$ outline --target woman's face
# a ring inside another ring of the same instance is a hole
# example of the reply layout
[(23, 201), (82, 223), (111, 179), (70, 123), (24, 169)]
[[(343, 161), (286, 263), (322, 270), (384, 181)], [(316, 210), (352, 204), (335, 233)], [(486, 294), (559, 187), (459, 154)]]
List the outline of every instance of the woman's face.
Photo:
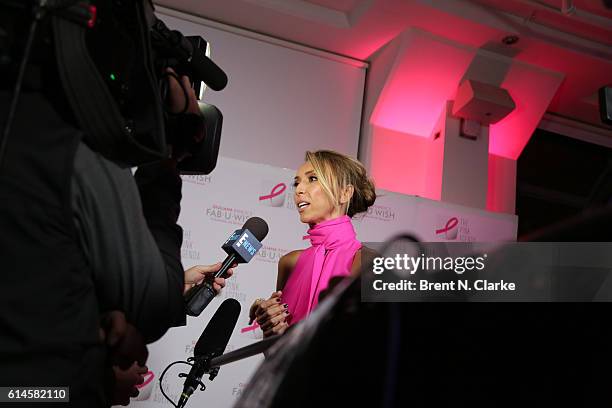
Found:
[(294, 180), (295, 193), (294, 200), (300, 216), (300, 221), (313, 226), (319, 223), (327, 220), (336, 218), (342, 215), (339, 207), (335, 206), (331, 201), (320, 183), (311, 163), (306, 161), (298, 170)]

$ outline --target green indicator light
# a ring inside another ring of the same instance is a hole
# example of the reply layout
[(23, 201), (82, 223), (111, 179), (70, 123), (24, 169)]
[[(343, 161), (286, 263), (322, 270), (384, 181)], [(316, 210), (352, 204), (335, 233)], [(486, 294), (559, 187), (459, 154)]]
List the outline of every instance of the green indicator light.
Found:
[(113, 73), (110, 74), (110, 79), (114, 81), (115, 80), (117, 79), (116, 75)]

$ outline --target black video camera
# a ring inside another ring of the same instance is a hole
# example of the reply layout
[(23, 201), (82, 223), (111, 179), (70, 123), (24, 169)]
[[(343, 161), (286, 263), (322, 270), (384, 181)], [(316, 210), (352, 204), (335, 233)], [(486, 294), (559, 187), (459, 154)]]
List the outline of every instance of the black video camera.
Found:
[[(133, 116), (143, 98), (141, 94), (130, 92), (131, 84), (140, 80), (130, 75), (132, 68), (123, 61), (131, 61), (125, 54), (133, 52), (133, 45), (129, 43), (133, 38), (128, 27), (138, 24), (145, 24), (145, 30), (150, 42), (150, 56), (152, 76), (157, 83), (167, 143), (172, 146), (173, 156), (183, 156), (185, 152), (188, 156), (179, 163), (180, 172), (191, 174), (208, 174), (215, 168), (219, 149), (223, 117), (221, 111), (213, 105), (199, 102), (200, 116), (183, 112), (177, 115), (169, 112), (165, 107), (168, 90), (167, 79), (167, 68), (171, 68), (179, 77), (184, 75), (188, 76), (198, 99), (201, 99), (204, 88), (203, 83), (214, 90), (222, 90), (227, 84), (227, 75), (207, 56), (208, 43), (201, 37), (186, 37), (178, 31), (171, 30), (153, 14), (152, 5), (148, 0), (144, 0), (141, 16), (137, 5), (134, 11), (134, 1), (121, 1), (95, 0), (98, 5), (98, 13), (105, 13), (105, 18), (101, 14), (96, 28), (87, 33), (87, 45), (101, 75), (116, 100), (119, 104), (125, 117)], [(187, 102), (187, 90), (184, 89)], [(124, 79), (122, 73), (128, 74)], [(117, 58), (120, 54), (124, 58)]]
[[(22, 21), (29, 16), (33, 28), (38, 21), (37, 38), (45, 41), (34, 41), (32, 55), (42, 54), (54, 56), (48, 63), (55, 63), (60, 82), (78, 125), (84, 132), (84, 139), (89, 146), (106, 157), (124, 166), (136, 166), (169, 157), (168, 144), (174, 157), (187, 157), (178, 164), (182, 173), (197, 174), (208, 174), (214, 169), (217, 160), (223, 116), (215, 106), (199, 102), (200, 114), (171, 114), (165, 107), (167, 68), (172, 68), (177, 75), (187, 75), (198, 96), (202, 82), (215, 90), (222, 90), (227, 84), (227, 76), (206, 54), (207, 42), (200, 37), (184, 37), (180, 32), (170, 30), (154, 15), (151, 0), (32, 0), (28, 1), (0, 0), (0, 9), (4, 15), (1, 21), (12, 21), (13, 15)], [(14, 38), (17, 44), (24, 30), (11, 30), (17, 32)], [(25, 60), (29, 51), (24, 51)]]
[[(216, 91), (222, 90), (227, 84), (227, 75), (209, 58), (210, 50), (209, 43), (199, 36), (184, 36), (178, 31), (168, 29), (162, 21), (156, 18), (151, 28), (151, 38), (154, 55), (154, 64), (158, 73), (163, 76), (169, 67), (179, 76), (185, 75), (190, 78), (191, 85), (198, 100), (201, 116), (193, 115), (169, 115), (167, 123), (169, 142), (176, 153), (186, 152), (190, 155), (179, 163), (179, 168), (183, 173), (208, 174), (214, 169), (218, 155), (223, 117), (219, 109), (213, 105), (202, 102), (203, 94), (207, 86)], [(163, 101), (167, 99), (168, 82), (163, 80), (159, 83)]]

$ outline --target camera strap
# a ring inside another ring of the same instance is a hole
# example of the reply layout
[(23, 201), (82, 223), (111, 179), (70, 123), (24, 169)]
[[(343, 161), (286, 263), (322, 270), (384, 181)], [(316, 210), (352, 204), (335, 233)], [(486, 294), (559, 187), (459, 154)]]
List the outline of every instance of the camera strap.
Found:
[(130, 132), (112, 96), (105, 85), (88, 53), (85, 40), (86, 28), (80, 25), (57, 16), (51, 16), (58, 70), (64, 91), (80, 127), (84, 131), (86, 142), (95, 150), (107, 157), (111, 157), (121, 163), (129, 163), (139, 149), (129, 149), (132, 143), (125, 144), (125, 140), (131, 140)]

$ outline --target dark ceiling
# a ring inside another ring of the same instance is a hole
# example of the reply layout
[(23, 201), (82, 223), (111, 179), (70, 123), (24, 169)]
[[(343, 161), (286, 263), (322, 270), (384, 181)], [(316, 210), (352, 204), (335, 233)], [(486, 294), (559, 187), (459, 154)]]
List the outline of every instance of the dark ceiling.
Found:
[(611, 203), (612, 193), (612, 149), (602, 146), (585, 142), (542, 130), (537, 129), (519, 158), (517, 164), (517, 188), (516, 211), (519, 218), (519, 236), (585, 212)]

